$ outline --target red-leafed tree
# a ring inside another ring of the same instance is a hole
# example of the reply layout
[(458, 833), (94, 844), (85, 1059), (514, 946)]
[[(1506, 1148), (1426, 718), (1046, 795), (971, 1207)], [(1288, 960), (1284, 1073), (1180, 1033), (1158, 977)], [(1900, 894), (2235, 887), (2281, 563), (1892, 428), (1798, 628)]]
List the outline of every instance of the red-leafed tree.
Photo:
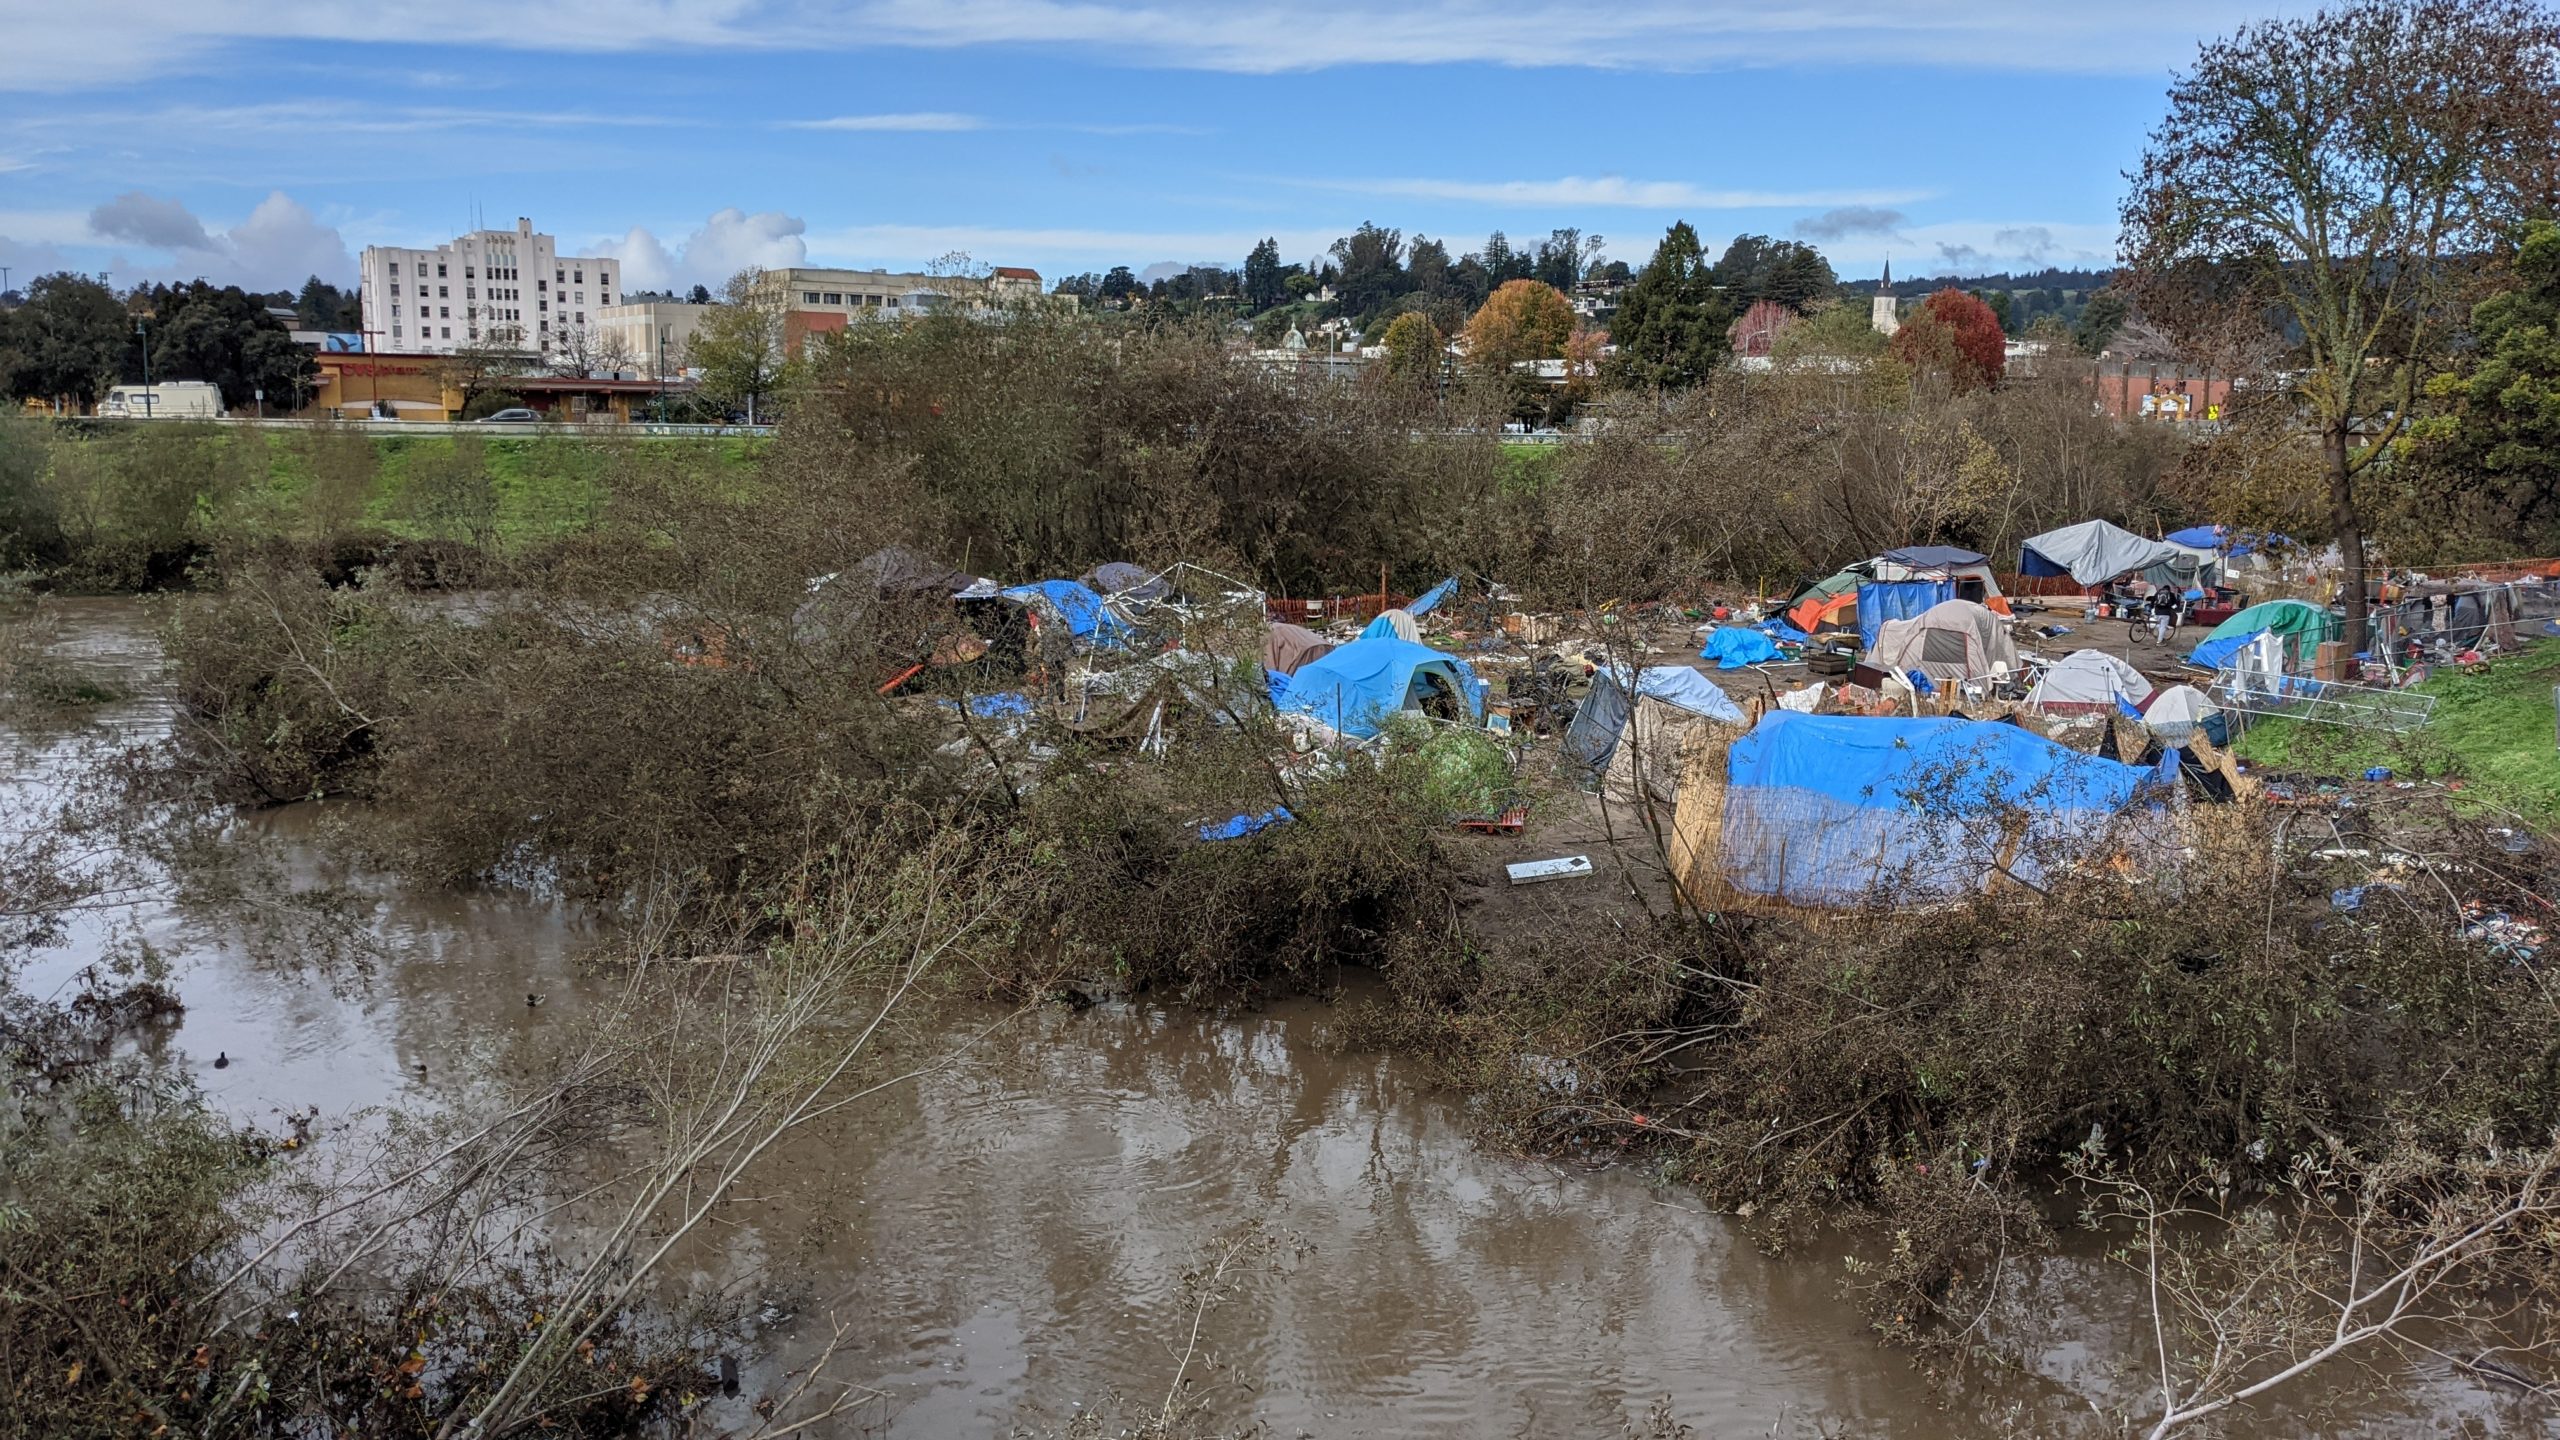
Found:
[(1893, 354), (1914, 371), (1946, 374), (1959, 391), (1997, 385), (2005, 370), (2006, 336), (1993, 310), (1980, 299), (1950, 286), (1930, 295), (1892, 339)]
[(1766, 357), (1772, 355), (1777, 335), (1802, 319), (1796, 311), (1774, 300), (1763, 299), (1753, 303), (1730, 329), (1731, 354), (1739, 356)]

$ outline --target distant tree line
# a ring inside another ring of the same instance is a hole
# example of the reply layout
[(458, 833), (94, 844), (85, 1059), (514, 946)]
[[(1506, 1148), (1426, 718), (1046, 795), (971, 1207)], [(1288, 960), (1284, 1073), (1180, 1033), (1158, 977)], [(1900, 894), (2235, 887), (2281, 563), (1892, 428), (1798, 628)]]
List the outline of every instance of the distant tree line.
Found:
[[(218, 386), (227, 408), (251, 407), (261, 390), (277, 408), (297, 408), (318, 374), (308, 349), (291, 338), (291, 330), (356, 331), (362, 326), (358, 293), (313, 276), (297, 291), (257, 292), (196, 280), (178, 284), (152, 283), (118, 293), (100, 279), (60, 271), (38, 277), (0, 302), (0, 389), (12, 400), (91, 406), (114, 384), (198, 380)], [(291, 311), (290, 325), (275, 310)]]

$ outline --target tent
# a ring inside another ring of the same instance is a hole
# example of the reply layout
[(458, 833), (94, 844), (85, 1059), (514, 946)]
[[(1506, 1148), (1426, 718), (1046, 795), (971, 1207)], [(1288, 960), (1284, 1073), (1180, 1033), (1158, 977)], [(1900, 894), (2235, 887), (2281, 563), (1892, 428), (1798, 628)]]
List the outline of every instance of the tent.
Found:
[(2014, 725), (1947, 718), (1908, 719), (1807, 715), (1781, 710), (1769, 713), (1731, 749), (1717, 840), (1724, 878), (1741, 892), (1803, 905), (1848, 906), (1886, 895), (1895, 904), (1936, 902), (1982, 888), (2004, 873), (2040, 885), (2050, 863), (2091, 858), (2106, 844), (2112, 817), (2130, 803), (2152, 770), (2085, 755)]
[(2343, 622), (2321, 607), (2299, 599), (2278, 599), (2251, 606), (2219, 624), (2188, 657), (2188, 663), (2213, 670), (2230, 663), (2230, 656), (2260, 632), (2278, 635), (2287, 653), (2289, 668), (2304, 668), (2314, 659), (2318, 645), (2339, 636)]
[(1264, 665), (1266, 670), (1292, 676), (1300, 669), (1336, 649), (1335, 644), (1303, 626), (1285, 623), (1274, 623), (1266, 637)]
[(1126, 562), (1106, 562), (1082, 577), (1082, 583), (1099, 594), (1116, 599), (1151, 601), (1162, 599), (1171, 594), (1171, 585), (1136, 565)]
[(1364, 639), (1383, 637), (1393, 638), (1412, 643), (1419, 643), (1419, 630), (1415, 616), (1409, 611), (1398, 608), (1391, 608), (1381, 612), (1363, 630), (1358, 638)]
[(1953, 583), (1952, 597), (1974, 601), (2002, 615), (2012, 613), (1984, 554), (1949, 546), (1907, 546), (1884, 552), (1864, 567), (1880, 581), (1943, 579)]
[(2152, 697), (2155, 688), (2128, 662), (2093, 648), (2074, 652), (2048, 670), (2029, 693), (2028, 702), (2049, 713), (2064, 713), (2118, 710), (2119, 702), (2139, 706)]
[(1125, 635), (1127, 626), (1107, 609), (1100, 595), (1078, 580), (1056, 579), (1005, 588), (999, 592), (1002, 597), (1024, 605), (1047, 619), (1052, 615), (1065, 624), (1079, 648), (1119, 642)]
[(1871, 582), (1860, 585), (1857, 592), (1857, 622), (1863, 649), (1872, 652), (1882, 627), (1887, 622), (1914, 619), (1942, 603), (1955, 599), (1955, 584), (1946, 580), (1919, 580), (1898, 582)]
[(1611, 798), (1630, 802), (1646, 796), (1674, 803), (1683, 770), (1683, 750), (1694, 727), (1709, 722), (1738, 727), (1748, 723), (1738, 704), (1694, 666), (1652, 666), (1634, 671), (1632, 685), (1626, 668), (1604, 669), (1594, 676), (1591, 693), (1580, 705), (1564, 740), (1567, 753), (1583, 765), (1604, 773), (1603, 786)]
[(840, 577), (883, 595), (950, 597), (972, 588), (977, 578), (929, 559), (903, 545), (889, 545), (847, 566), (840, 576), (832, 574), (811, 582), (812, 592)]
[(1844, 570), (1800, 590), (1782, 612), (1782, 619), (1808, 637), (1830, 632), (1854, 630), (1857, 626), (1855, 607), (1858, 589), (1869, 578), (1853, 570)]
[(2018, 655), (2006, 620), (1972, 601), (1946, 600), (1913, 619), (1886, 622), (1864, 659), (1867, 665), (1899, 675), (1918, 670), (1931, 679), (1945, 681), (1977, 678), (2018, 667)]
[(2191, 579), (2197, 571), (2194, 556), (2174, 545), (2146, 539), (2103, 520), (2092, 520), (2032, 537), (2022, 547), (2020, 570), (2027, 577), (2067, 576), (2083, 587), (2098, 587), (2125, 575), (2158, 570), (2175, 576), (2179, 584)]
[(1358, 740), (1376, 736), (1389, 716), (1402, 711), (1438, 712), (1445, 718), (1481, 721), (1483, 704), (1479, 682), (1465, 662), (1424, 646), (1392, 637), (1365, 637), (1342, 646), (1298, 669), (1278, 706), (1283, 713), (1304, 715)]
[(1712, 632), (1699, 658), (1716, 660), (1718, 669), (1736, 669), (1780, 658), (1780, 652), (1775, 642), (1762, 631), (1743, 625), (1726, 625)]
[(1429, 613), (1454, 596), (1458, 587), (1458, 577), (1452, 575), (1422, 595), (1406, 608), (1409, 614), (1417, 619)]
[(2205, 695), (2191, 686), (2181, 684), (2161, 691), (2144, 711), (2144, 724), (2167, 745), (2176, 746), (2186, 745), (2217, 709)]

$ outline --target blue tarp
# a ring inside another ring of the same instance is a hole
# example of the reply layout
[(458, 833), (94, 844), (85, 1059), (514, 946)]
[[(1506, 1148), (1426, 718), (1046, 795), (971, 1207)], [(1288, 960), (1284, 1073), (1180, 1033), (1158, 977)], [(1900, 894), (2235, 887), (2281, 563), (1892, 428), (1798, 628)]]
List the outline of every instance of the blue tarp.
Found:
[(1111, 642), (1121, 638), (1124, 628), (1119, 619), (1106, 609), (1101, 596), (1080, 581), (1065, 579), (1054, 579), (1006, 588), (1000, 592), (1004, 597), (1024, 602), (1045, 598), (1065, 619), (1074, 637), (1080, 641)]
[(1356, 739), (1374, 737), (1388, 715), (1413, 707), (1426, 686), (1441, 684), (1457, 697), (1461, 714), (1480, 722), (1483, 712), (1483, 688), (1465, 662), (1422, 645), (1388, 637), (1365, 637), (1342, 646), (1299, 669), (1277, 707), (1285, 713), (1304, 714)]
[(1638, 670), (1635, 689), (1639, 695), (1653, 697), (1702, 715), (1736, 724), (1744, 723), (1747, 717), (1725, 691), (1694, 666), (1651, 666)]
[(981, 718), (1016, 716), (1027, 716), (1032, 713), (1032, 704), (1024, 695), (1017, 693), (1000, 693), (969, 697), (967, 704), (970, 715)]
[(1759, 629), (1740, 625), (1728, 625), (1713, 631), (1700, 654), (1701, 658), (1716, 661), (1718, 669), (1735, 669), (1779, 658), (1780, 652), (1775, 642)]
[[(2093, 842), (2152, 774), (2149, 769), (2083, 755), (2016, 726), (1948, 718), (1888, 719), (1772, 712), (1731, 749), (1720, 850), (1728, 880), (1742, 891), (1808, 905), (1853, 906), (1881, 895), (1896, 903), (1927, 903), (1983, 887), (2001, 859), (2020, 880), (2040, 884), (2044, 861)], [(2027, 822), (2013, 846), (2010, 836), (2021, 813)]]
[(2171, 543), (2196, 549), (2220, 550), (2227, 539), (2227, 531), (2218, 524), (2192, 527), (2171, 533), (2164, 538)]
[(1414, 601), (1407, 609), (1409, 614), (1419, 619), (1453, 596), (1458, 588), (1458, 577), (1451, 576)]
[[(1607, 767), (1621, 740), (1631, 707), (1628, 697), (1628, 672), (1621, 666), (1595, 674), (1591, 692), (1579, 706), (1565, 739), (1567, 753), (1594, 770)], [(1684, 666), (1643, 667), (1634, 674), (1635, 692), (1719, 721), (1739, 726), (1748, 720), (1736, 703), (1700, 670)]]
[(1884, 621), (1915, 618), (1936, 605), (1957, 598), (1952, 580), (1929, 581), (1869, 582), (1858, 586), (1857, 607), (1862, 645), (1865, 650), (1873, 651)]
[(2268, 631), (2262, 629), (2216, 639), (2208, 639), (2196, 646), (2186, 659), (2188, 664), (2211, 670), (2218, 670), (2231, 663), (2231, 658)]
[(1225, 821), (1200, 826), (1197, 832), (1198, 838), (1204, 842), (1230, 840), (1250, 835), (1276, 824), (1287, 822), (1295, 817), (1284, 807), (1277, 808), (1258, 814), (1241, 814)]

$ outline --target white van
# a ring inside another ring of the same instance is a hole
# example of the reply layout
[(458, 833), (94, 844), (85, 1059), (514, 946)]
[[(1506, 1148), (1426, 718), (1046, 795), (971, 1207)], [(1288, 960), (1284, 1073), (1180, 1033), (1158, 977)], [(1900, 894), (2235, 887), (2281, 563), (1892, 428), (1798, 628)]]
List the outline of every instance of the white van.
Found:
[(218, 386), (204, 381), (177, 381), (148, 386), (120, 385), (110, 389), (99, 414), (114, 418), (221, 418), (225, 413)]

